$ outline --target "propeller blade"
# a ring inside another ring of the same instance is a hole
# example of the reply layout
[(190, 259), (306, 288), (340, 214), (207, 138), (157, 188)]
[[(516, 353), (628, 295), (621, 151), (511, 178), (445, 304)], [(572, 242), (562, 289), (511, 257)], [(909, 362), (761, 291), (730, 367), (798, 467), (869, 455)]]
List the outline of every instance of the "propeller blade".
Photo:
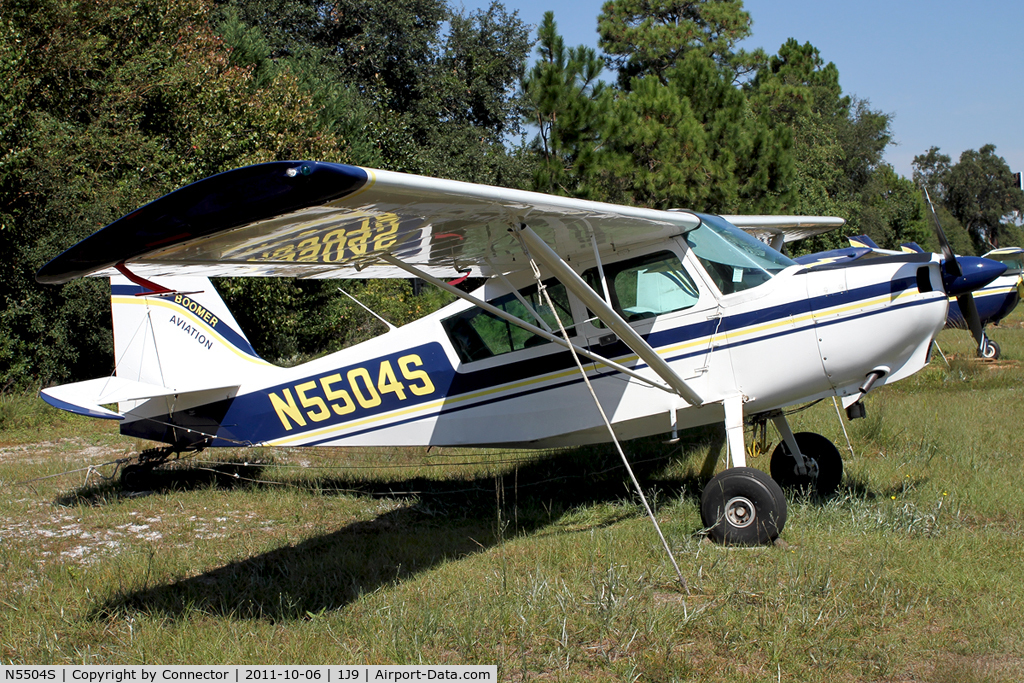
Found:
[(935, 226), (936, 232), (944, 258), (947, 272), (954, 277), (960, 277), (962, 273), (953, 251), (942, 229), (941, 224), (926, 187), (922, 186)]
[(972, 293), (968, 293), (957, 297), (956, 299), (965, 320), (980, 350), (985, 342), (985, 337), (978, 310)]

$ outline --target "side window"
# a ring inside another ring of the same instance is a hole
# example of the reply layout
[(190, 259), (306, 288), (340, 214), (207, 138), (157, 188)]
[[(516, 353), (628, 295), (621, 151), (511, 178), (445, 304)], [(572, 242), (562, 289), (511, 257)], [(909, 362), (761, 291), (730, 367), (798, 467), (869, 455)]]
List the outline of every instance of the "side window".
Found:
[[(692, 279), (685, 271), (678, 257), (673, 252), (658, 252), (633, 259), (608, 265), (604, 269), (614, 309), (630, 322), (692, 307), (697, 303), (699, 295), (698, 290)], [(597, 268), (591, 268), (582, 275), (595, 292), (602, 292)], [(593, 322), (599, 327), (603, 327), (599, 320)]]
[[(441, 321), (460, 359), (464, 362), (476, 361), (550, 342), (479, 308), (474, 307)], [(545, 282), (548, 293), (558, 312), (558, 316), (569, 333), (573, 332), (573, 321), (568, 296), (564, 286), (554, 280)], [(518, 292), (552, 329), (558, 331), (558, 326), (554, 314), (535, 285)], [(488, 303), (536, 326), (536, 320), (530, 311), (511, 293), (488, 302)]]

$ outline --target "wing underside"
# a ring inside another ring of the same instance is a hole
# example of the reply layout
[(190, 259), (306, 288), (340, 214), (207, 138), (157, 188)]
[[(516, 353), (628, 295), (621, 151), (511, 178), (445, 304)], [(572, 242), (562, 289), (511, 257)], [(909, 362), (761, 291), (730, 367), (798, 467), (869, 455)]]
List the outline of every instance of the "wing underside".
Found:
[(125, 262), (139, 275), (272, 276), (317, 278), (394, 277), (400, 272), (379, 260), (385, 253), (435, 274), (448, 275), (469, 270), (483, 276), (524, 268), (523, 254), (509, 228), (526, 223), (567, 260), (594, 255), (594, 247), (606, 251), (681, 234), (701, 224), (695, 214), (621, 206), (461, 182), (320, 162), (275, 162), (222, 173), (166, 195), (107, 226), (46, 264), (36, 276), (40, 282), (59, 283), (85, 275), (108, 276), (116, 263)]

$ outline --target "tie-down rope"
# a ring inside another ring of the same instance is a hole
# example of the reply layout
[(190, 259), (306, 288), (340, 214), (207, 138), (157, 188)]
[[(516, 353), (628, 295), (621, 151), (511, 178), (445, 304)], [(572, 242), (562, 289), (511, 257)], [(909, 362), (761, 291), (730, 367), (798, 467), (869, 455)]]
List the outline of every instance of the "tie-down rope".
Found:
[[(542, 280), (538, 266), (527, 250), (527, 252), (539, 292), (543, 293), (546, 302), (553, 314), (558, 325), (561, 334), (568, 345), (570, 351), (587, 387), (591, 394), (619, 455), (645, 508), (647, 513), (655, 528), (665, 550), (674, 568), (681, 586), (688, 596), (690, 592), (685, 580), (643, 491), (622, 448), (609, 420), (595, 392), (584, 368), (572, 344), (569, 343), (569, 337), (557, 311)], [(686, 607), (684, 602), (684, 617)], [(525, 244), (521, 244), (525, 250)]]

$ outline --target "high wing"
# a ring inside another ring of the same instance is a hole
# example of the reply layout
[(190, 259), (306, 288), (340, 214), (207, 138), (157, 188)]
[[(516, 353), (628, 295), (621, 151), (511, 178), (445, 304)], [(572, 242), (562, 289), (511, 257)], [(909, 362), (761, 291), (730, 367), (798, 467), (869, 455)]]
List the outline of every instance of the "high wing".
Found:
[(127, 263), (141, 278), (165, 275), (234, 276), (248, 275), (317, 278), (409, 277), (405, 272), (382, 261), (384, 254), (439, 277), (468, 271), (484, 276), (521, 270), (527, 265), (511, 228), (526, 223), (567, 262), (602, 251), (668, 238), (699, 227), (700, 219), (692, 213), (635, 208), (338, 164), (305, 161), (268, 163), (225, 172), (177, 190), (112, 223), (47, 263), (36, 275), (38, 282), (59, 284), (84, 275), (109, 276), (118, 263)]
[(767, 243), (775, 249), (781, 251), (784, 243), (792, 242), (836, 229), (845, 224), (845, 219), (827, 216), (747, 215), (723, 215), (724, 219), (747, 232), (763, 242)]

